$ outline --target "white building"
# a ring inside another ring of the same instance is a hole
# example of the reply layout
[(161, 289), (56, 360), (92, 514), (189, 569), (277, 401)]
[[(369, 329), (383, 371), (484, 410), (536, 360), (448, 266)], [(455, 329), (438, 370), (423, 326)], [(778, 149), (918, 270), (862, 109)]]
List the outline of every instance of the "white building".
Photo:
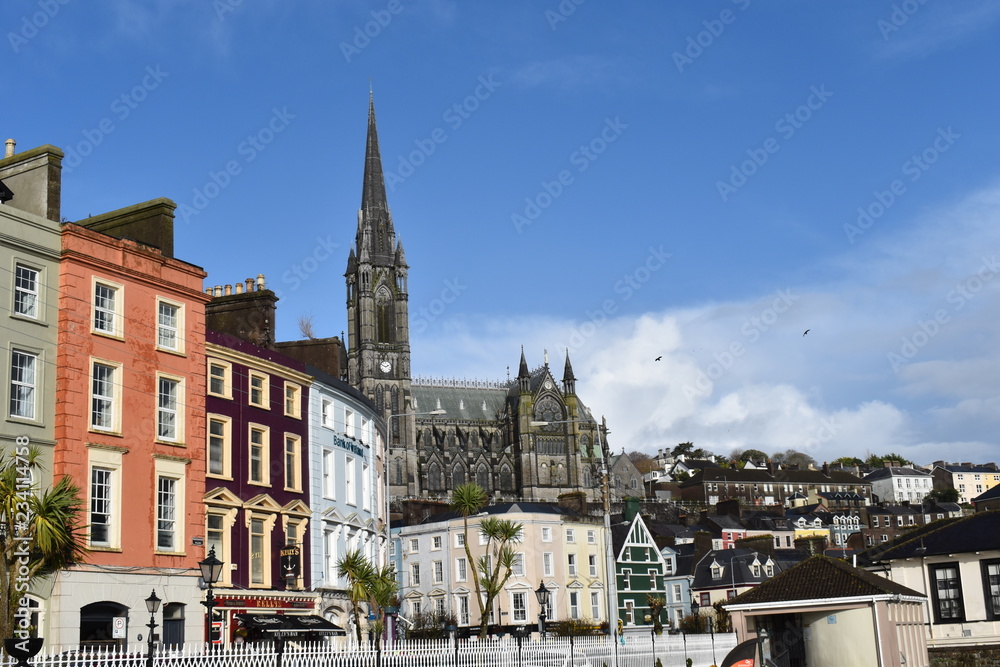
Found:
[(865, 476), (864, 481), (871, 483), (873, 495), (877, 496), (881, 503), (901, 503), (905, 501), (914, 504), (920, 504), (933, 488), (933, 478), (930, 474), (907, 467), (886, 466)]

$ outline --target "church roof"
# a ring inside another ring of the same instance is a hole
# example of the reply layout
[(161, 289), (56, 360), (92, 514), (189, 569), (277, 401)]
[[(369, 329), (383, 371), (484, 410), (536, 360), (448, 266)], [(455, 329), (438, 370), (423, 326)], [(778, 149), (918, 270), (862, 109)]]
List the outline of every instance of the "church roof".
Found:
[(481, 386), (474, 386), (480, 383), (469, 383), (465, 386), (421, 385), (415, 384), (411, 385), (411, 394), (414, 400), (414, 411), (419, 412), (444, 409), (446, 414), (433, 418), (444, 421), (497, 421), (503, 412), (507, 387), (483, 382)]

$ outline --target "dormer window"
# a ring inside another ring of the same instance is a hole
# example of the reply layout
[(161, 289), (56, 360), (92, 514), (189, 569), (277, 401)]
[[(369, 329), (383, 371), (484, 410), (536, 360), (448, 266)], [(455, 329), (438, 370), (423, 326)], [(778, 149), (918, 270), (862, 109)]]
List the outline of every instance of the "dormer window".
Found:
[(774, 566), (773, 562), (769, 560), (765, 566), (765, 572), (767, 577), (774, 577)]
[(713, 580), (718, 580), (722, 578), (722, 567), (716, 563), (712, 565), (711, 572)]
[(752, 573), (755, 578), (759, 578), (761, 575), (761, 567), (760, 563), (755, 560), (751, 565), (751, 569)]

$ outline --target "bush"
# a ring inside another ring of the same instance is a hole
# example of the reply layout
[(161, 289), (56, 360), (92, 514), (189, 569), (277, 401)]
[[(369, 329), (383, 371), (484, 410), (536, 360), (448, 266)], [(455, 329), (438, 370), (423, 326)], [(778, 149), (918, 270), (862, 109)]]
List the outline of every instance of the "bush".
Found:
[(606, 626), (606, 623), (598, 625), (593, 620), (584, 618), (585, 619), (569, 619), (556, 622), (546, 625), (546, 630), (554, 636), (574, 636), (595, 635), (602, 634), (603, 630)]

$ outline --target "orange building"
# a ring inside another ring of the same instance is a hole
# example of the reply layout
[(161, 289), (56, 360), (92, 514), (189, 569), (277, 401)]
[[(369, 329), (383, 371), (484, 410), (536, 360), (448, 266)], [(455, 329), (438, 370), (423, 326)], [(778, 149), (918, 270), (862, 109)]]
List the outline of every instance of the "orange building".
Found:
[(202, 292), (203, 269), (173, 258), (173, 201), (159, 199), (63, 226), (60, 274), (54, 475), (72, 475), (85, 501), (87, 560), (58, 575), (49, 606), (54, 618), (47, 639), (51, 644), (104, 643), (114, 640), (113, 618), (126, 617), (125, 641), (136, 642), (148, 619), (144, 601), (153, 589), (162, 600), (159, 635), (168, 644), (201, 639), (205, 620), (198, 583), (198, 561), (204, 558), (202, 497), (205, 489), (205, 304), (209, 297)]

